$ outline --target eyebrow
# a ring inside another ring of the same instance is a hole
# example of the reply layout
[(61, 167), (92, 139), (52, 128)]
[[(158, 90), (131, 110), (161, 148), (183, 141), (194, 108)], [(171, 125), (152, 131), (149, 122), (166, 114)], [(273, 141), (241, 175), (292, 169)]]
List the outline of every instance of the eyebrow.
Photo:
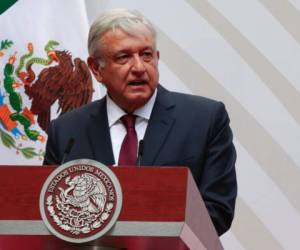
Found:
[[(129, 49), (126, 48), (121, 50), (120, 50), (112, 54), (125, 53), (130, 53), (132, 50), (128, 48)], [(143, 51), (149, 49), (153, 51), (155, 50), (155, 48), (150, 46), (145, 46), (147, 47), (144, 47), (140, 50), (138, 51)]]

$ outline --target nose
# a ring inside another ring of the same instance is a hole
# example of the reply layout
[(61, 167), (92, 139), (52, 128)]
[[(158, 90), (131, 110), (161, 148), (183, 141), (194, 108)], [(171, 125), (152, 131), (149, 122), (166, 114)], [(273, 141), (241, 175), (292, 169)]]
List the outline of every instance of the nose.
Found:
[(133, 59), (132, 68), (132, 72), (137, 73), (144, 73), (145, 71), (145, 67), (143, 59), (137, 54), (135, 55), (134, 55)]

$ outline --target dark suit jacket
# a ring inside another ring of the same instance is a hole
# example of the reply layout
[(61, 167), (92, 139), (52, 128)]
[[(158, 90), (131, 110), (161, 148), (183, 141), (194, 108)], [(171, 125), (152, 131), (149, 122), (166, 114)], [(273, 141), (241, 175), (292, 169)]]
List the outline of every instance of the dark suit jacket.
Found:
[[(203, 97), (183, 94), (169, 91), (158, 85), (158, 93), (144, 138), (144, 150), (142, 160), (142, 165), (185, 166), (189, 167), (194, 177), (219, 236), (230, 228), (233, 217), (237, 188), (235, 170), (236, 153), (232, 141), (232, 133), (229, 126), (229, 119), (223, 104)], [(106, 97), (59, 117), (50, 124), (44, 164), (61, 164), (63, 153), (70, 138), (74, 137), (75, 143), (66, 161), (83, 158), (93, 159), (107, 165), (115, 164), (108, 125), (106, 106)]]

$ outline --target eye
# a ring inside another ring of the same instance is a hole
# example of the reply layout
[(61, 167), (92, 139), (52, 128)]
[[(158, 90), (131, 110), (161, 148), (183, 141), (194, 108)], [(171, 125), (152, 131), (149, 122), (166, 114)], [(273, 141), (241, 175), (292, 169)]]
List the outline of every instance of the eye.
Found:
[(143, 50), (142, 56), (144, 61), (148, 62), (152, 60), (153, 56), (153, 52), (150, 50), (145, 50), (144, 52)]
[(126, 63), (129, 59), (130, 56), (129, 55), (125, 53), (120, 53), (122, 54), (117, 54), (115, 57), (115, 61), (120, 64), (122, 64)]

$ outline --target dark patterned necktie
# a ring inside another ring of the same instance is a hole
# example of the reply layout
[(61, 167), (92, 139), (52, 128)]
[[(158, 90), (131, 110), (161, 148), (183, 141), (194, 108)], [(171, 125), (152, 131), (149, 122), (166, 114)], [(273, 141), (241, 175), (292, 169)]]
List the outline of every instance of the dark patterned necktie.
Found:
[(136, 117), (137, 116), (128, 114), (124, 116), (121, 119), (127, 131), (127, 133), (123, 141), (121, 146), (118, 165), (136, 165), (137, 155), (137, 146), (138, 142), (137, 135), (135, 128), (135, 123)]

